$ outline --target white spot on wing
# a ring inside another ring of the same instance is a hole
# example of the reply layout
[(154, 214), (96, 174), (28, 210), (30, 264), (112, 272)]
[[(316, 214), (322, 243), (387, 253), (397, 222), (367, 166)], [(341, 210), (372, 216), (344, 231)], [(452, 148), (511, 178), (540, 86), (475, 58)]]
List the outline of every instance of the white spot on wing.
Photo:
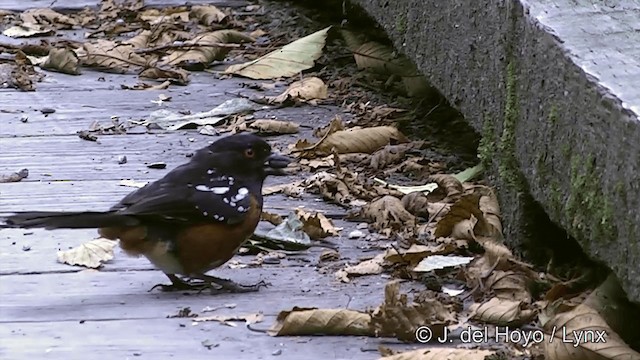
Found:
[(248, 193), (248, 189), (244, 187), (243, 187), (239, 189), (238, 190), (238, 194), (241, 195), (247, 195)]
[(213, 175), (214, 171), (213, 169), (209, 169), (208, 171), (207, 169), (207, 174), (211, 175), (212, 173)]
[(223, 194), (227, 193), (230, 189), (229, 187), (209, 187), (205, 185), (201, 184), (196, 186), (196, 190), (201, 191), (212, 192), (215, 194)]

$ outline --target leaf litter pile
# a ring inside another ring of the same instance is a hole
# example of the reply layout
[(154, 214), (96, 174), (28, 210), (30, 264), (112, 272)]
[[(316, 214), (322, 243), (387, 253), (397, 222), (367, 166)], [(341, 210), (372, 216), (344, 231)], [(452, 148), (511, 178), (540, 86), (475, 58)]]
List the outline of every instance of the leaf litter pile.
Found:
[[(257, 233), (240, 252), (257, 255), (252, 263), (228, 262), (230, 267), (262, 266), (318, 244), (325, 246), (318, 260), (318, 271), (332, 274), (335, 282), (358, 284), (359, 277), (374, 276), (389, 279), (379, 306), (372, 309), (327, 309), (294, 307), (281, 312), (267, 333), (273, 336), (318, 335), (349, 335), (395, 338), (408, 343), (418, 343), (416, 329), (427, 326), (435, 339), (446, 334), (457, 341), (395, 354), (391, 349), (380, 347), (384, 359), (640, 359), (640, 355), (627, 344), (638, 343), (613, 307), (624, 307), (619, 287), (612, 276), (590, 293), (577, 277), (560, 277), (526, 263), (504, 245), (499, 205), (494, 190), (482, 182), (482, 165), (451, 171), (451, 164), (434, 155), (432, 143), (403, 129), (402, 119), (411, 118), (409, 101), (389, 106), (378, 100), (366, 101), (367, 90), (385, 88), (392, 97), (410, 99), (433, 97), (434, 91), (412, 65), (390, 47), (344, 28), (320, 27), (302, 34), (267, 25), (272, 19), (261, 4), (228, 9), (207, 5), (149, 8), (141, 1), (118, 2), (106, 0), (97, 7), (62, 14), (51, 9), (33, 9), (20, 13), (2, 12), (3, 35), (26, 40), (21, 44), (2, 44), (1, 74), (5, 86), (33, 92), (48, 70), (79, 76), (86, 69), (136, 75), (138, 82), (121, 86), (125, 91), (156, 90), (188, 84), (193, 71), (207, 71), (220, 80), (233, 76), (259, 80), (250, 90), (271, 95), (240, 96), (207, 112), (192, 114), (157, 112), (138, 124), (97, 124), (83, 134), (94, 142), (96, 135), (125, 133), (130, 125), (171, 131), (190, 127), (205, 135), (251, 131), (266, 136), (293, 134), (288, 144), (278, 144), (281, 151), (297, 159), (290, 171), (298, 180), (264, 188), (264, 196), (318, 197), (345, 210), (339, 218), (357, 223), (353, 231), (344, 231), (325, 212), (299, 208), (287, 214), (264, 212), (261, 219), (274, 225), (270, 231)], [(323, 126), (313, 126), (313, 132), (303, 136), (300, 122), (253, 118), (250, 114), (261, 106), (284, 107), (315, 107), (327, 103), (341, 105), (344, 111)], [(59, 262), (96, 268), (113, 257), (113, 242), (98, 238), (72, 250), (58, 253)], [(337, 242), (363, 241), (378, 253), (356, 261), (342, 261)], [(217, 316), (200, 317), (189, 312), (177, 317), (193, 317), (198, 321), (216, 321), (232, 326), (233, 321), (262, 322), (262, 316), (223, 317)], [(334, 50), (348, 54), (347, 70), (338, 75), (336, 68), (318, 65), (331, 63)], [(474, 343), (464, 336), (475, 330), (487, 335), (490, 341)], [(420, 290), (411, 294), (402, 291), (401, 282)], [(140, 187), (145, 184), (128, 180), (120, 185)], [(508, 326), (511, 338), (498, 337)], [(172, 99), (162, 95), (157, 101), (159, 105)], [(606, 342), (598, 341), (597, 334), (605, 334)]]

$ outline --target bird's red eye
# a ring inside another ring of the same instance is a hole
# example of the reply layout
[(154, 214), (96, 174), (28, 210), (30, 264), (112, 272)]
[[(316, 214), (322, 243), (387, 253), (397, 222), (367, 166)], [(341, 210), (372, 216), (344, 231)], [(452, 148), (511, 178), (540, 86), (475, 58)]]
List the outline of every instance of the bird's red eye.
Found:
[(255, 155), (255, 153), (253, 149), (251, 148), (249, 148), (244, 151), (244, 153), (245, 157), (249, 158), (253, 158)]

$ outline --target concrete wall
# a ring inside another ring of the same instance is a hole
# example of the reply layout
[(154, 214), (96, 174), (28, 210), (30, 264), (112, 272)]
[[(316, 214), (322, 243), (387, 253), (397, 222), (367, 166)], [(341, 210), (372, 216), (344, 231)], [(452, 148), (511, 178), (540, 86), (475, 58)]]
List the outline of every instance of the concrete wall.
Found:
[(493, 173), (499, 192), (507, 239), (516, 243), (520, 241), (518, 227), (525, 221), (522, 200), (527, 191), (540, 203), (551, 219), (577, 239), (584, 250), (593, 258), (602, 261), (614, 270), (631, 299), (640, 303), (640, 44), (640, 1), (611, 1), (602, 6), (579, 0), (546, 1), (428, 0), (351, 0), (365, 9), (387, 32), (397, 48), (411, 58), (432, 84), (440, 90), (484, 138), (480, 154), (491, 160)]

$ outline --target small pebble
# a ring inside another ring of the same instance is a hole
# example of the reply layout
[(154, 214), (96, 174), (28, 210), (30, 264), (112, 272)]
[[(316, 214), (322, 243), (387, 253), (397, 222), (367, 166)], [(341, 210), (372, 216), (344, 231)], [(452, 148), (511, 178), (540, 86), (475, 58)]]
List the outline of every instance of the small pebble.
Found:
[(281, 262), (282, 261), (278, 258), (273, 256), (268, 256), (263, 258), (263, 264), (280, 264)]
[(127, 163), (127, 157), (123, 155), (120, 155), (118, 158), (118, 164), (123, 164)]
[(354, 230), (348, 234), (348, 238), (351, 239), (355, 239), (360, 238), (365, 236), (365, 235), (362, 231), (358, 230)]
[(22, 116), (20, 119), (21, 122), (24, 123), (28, 122), (28, 116)]
[(40, 109), (40, 111), (42, 114), (48, 115), (46, 114), (51, 114), (56, 112), (56, 110), (52, 108), (44, 108)]
[(360, 223), (357, 225), (357, 229), (366, 229), (368, 228), (368, 224), (366, 223)]
[(272, 352), (273, 357), (274, 356), (278, 356), (282, 354), (282, 349), (278, 349)]
[(31, 250), (31, 246), (29, 245), (24, 245), (23, 247), (22, 245), (22, 250), (25, 251), (29, 251)]

